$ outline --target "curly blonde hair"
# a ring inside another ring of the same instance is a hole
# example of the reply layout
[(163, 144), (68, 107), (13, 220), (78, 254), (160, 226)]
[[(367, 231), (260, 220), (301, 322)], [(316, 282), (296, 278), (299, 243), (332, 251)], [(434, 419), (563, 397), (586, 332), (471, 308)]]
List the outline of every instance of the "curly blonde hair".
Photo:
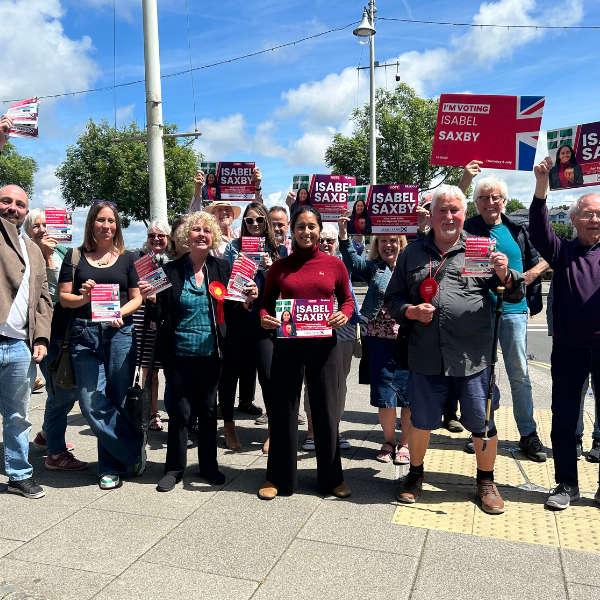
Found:
[(180, 242), (189, 247), (189, 238), (191, 229), (198, 224), (206, 225), (210, 228), (212, 236), (212, 242), (211, 249), (215, 249), (220, 246), (222, 239), (221, 230), (215, 217), (210, 213), (199, 211), (189, 214), (186, 218), (179, 236)]

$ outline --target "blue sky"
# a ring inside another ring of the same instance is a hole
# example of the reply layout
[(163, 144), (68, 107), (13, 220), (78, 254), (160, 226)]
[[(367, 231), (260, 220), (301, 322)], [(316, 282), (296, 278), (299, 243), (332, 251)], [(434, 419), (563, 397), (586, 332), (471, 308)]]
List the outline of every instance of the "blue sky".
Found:
[[(368, 48), (359, 45), (350, 28), (293, 46), (222, 66), (196, 71), (194, 78), (198, 127), (203, 134), (196, 147), (212, 160), (254, 160), (264, 173), (264, 193), (272, 204), (285, 197), (294, 173), (328, 172), (323, 163), (324, 151), (336, 131), (351, 132), (348, 116), (353, 108), (368, 101), (368, 73), (362, 70), (359, 82), (355, 66), (368, 64)], [(547, 96), (542, 129), (600, 120), (598, 105), (600, 80), (596, 77), (600, 31), (482, 29), (378, 21), (375, 50), (377, 61), (400, 62), (401, 79), (428, 97), (461, 92)], [(113, 0), (0, 0), (0, 22), (4, 23), (1, 53), (0, 100), (55, 94), (113, 85)], [(260, 0), (250, 3), (228, 0), (210, 3), (188, 0), (193, 65), (197, 67), (243, 55), (361, 20), (363, 3), (345, 0)], [(382, 17), (476, 23), (568, 25), (600, 25), (599, 0), (503, 0), (485, 3), (471, 1), (377, 0), (378, 15)], [(66, 146), (76, 141), (89, 118), (115, 120), (114, 92), (98, 92), (43, 101), (39, 141), (15, 140), (20, 152), (34, 156), (40, 165), (32, 207), (62, 205), (54, 170), (64, 157)], [(117, 0), (116, 37), (116, 81), (121, 83), (144, 78), (141, 0)], [(158, 0), (162, 74), (190, 68), (185, 0)], [(189, 132), (195, 128), (190, 75), (163, 79), (163, 117)], [(117, 123), (133, 120), (144, 123), (144, 85), (138, 84), (116, 90)], [(509, 194), (529, 202), (533, 187), (533, 173), (500, 172), (509, 184)], [(126, 231), (126, 242), (133, 247), (144, 239), (143, 227), (136, 223)], [(395, 69), (377, 70), (377, 86), (394, 87)], [(551, 195), (552, 204), (571, 202), (574, 195), (564, 192)], [(85, 214), (78, 213), (75, 223), (78, 242)], [(542, 136), (537, 157), (544, 157)]]

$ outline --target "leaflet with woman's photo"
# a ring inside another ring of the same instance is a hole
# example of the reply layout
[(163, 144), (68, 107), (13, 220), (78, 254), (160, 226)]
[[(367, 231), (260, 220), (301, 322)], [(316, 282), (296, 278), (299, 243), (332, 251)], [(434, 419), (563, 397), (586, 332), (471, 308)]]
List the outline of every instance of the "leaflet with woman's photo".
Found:
[(172, 286), (162, 267), (159, 266), (154, 253), (151, 251), (135, 261), (134, 265), (140, 280), (147, 281), (152, 284), (152, 294), (156, 294)]
[(241, 250), (244, 254), (246, 256), (254, 261), (258, 269), (264, 269), (264, 258), (263, 254), (266, 250), (266, 241), (265, 237), (241, 236)]
[(242, 256), (234, 261), (229, 282), (227, 288), (227, 300), (246, 302), (248, 295), (245, 291), (245, 287), (252, 281), (257, 271), (257, 267), (254, 261), (246, 256)]
[(277, 330), (277, 338), (299, 338), (332, 337), (332, 328), (326, 324), (333, 312), (333, 299), (323, 300), (286, 299), (276, 301), (276, 318), (281, 321), (281, 326)]
[(96, 284), (91, 292), (91, 305), (92, 321), (100, 322), (105, 321), (111, 321), (121, 318), (120, 293), (119, 284)]
[(45, 211), (47, 234), (58, 242), (65, 242), (70, 243), (72, 240), (72, 219), (73, 211), (63, 207), (46, 207)]
[(491, 255), (496, 249), (496, 238), (491, 238), (470, 236), (466, 238), (465, 263), (462, 272), (462, 276), (490, 276), (494, 274), (494, 270), (491, 264)]

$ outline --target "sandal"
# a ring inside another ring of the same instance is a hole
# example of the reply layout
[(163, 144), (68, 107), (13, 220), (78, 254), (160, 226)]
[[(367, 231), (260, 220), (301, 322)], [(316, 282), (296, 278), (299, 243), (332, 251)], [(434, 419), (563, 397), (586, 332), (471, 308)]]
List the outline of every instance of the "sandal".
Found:
[(410, 464), (410, 455), (409, 451), (408, 446), (398, 444), (396, 453), (393, 461), (394, 465), (405, 465)]
[[(392, 455), (395, 451), (395, 443), (393, 444), (389, 442), (385, 442), (382, 446), (379, 453), (376, 457), (376, 460), (383, 463), (388, 463), (392, 461)], [(392, 450), (384, 450), (387, 445)]]
[(153, 431), (161, 431), (164, 429), (162, 423), (159, 412), (155, 414), (151, 415), (151, 420), (149, 425), (149, 429)]

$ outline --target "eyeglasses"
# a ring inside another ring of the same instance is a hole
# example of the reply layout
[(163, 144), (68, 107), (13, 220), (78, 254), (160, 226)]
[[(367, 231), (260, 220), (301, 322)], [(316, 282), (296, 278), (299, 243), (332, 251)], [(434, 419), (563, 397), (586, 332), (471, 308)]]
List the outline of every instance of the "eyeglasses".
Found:
[(117, 205), (114, 203), (113, 202), (102, 199), (93, 199), (92, 202), (94, 204), (98, 204), (105, 203), (110, 205), (116, 208)]
[(587, 212), (583, 212), (580, 216), (580, 218), (586, 220), (591, 220), (595, 215), (598, 220), (600, 220), (600, 212), (596, 212), (586, 211)]
[(331, 238), (320, 238), (320, 244), (324, 244), (333, 245), (335, 244), (335, 239)]
[(160, 239), (164, 239), (167, 237), (166, 234), (161, 234), (149, 233), (148, 236), (149, 239), (153, 239), (157, 238)]
[(254, 218), (250, 217), (246, 217), (244, 218), (244, 222), (249, 226), (254, 224), (255, 223), (259, 225), (264, 223), (265, 222), (265, 218), (261, 216)]
[(503, 199), (504, 198), (500, 195), (496, 195), (492, 196), (480, 196), (476, 199), (479, 201), (483, 201), (485, 202), (490, 200), (490, 198), (492, 202), (496, 203)]

